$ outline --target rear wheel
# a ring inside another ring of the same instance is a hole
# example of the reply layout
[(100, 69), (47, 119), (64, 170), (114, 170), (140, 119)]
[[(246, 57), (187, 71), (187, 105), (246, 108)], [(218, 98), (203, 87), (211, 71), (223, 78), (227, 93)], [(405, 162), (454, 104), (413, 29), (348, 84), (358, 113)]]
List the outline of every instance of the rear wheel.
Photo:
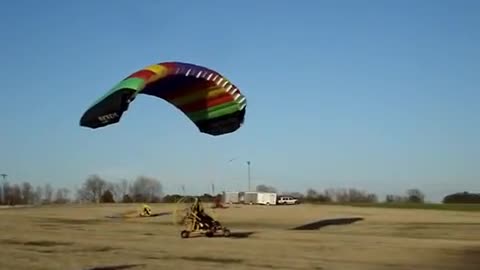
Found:
[(184, 238), (188, 238), (189, 236), (189, 232), (185, 230), (184, 229), (181, 233), (181, 237)]

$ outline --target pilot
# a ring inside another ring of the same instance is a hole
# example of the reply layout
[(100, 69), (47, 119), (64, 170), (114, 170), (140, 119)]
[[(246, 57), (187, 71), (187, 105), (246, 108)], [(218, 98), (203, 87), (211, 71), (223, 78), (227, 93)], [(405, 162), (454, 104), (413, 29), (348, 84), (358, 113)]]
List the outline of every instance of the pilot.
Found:
[(198, 214), (203, 212), (203, 207), (201, 205), (200, 201), (198, 197), (195, 197), (195, 199), (191, 209), (192, 211), (193, 212)]
[(141, 216), (150, 216), (152, 212), (151, 208), (148, 205), (144, 204), (143, 207), (142, 211), (140, 215)]

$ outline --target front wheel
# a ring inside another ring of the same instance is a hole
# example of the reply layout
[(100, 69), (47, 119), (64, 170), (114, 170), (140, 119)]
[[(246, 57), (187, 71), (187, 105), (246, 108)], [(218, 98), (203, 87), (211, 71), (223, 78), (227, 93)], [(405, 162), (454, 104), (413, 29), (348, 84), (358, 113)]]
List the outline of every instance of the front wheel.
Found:
[(230, 230), (226, 229), (224, 229), (223, 232), (224, 237), (230, 237), (231, 235), (231, 234)]

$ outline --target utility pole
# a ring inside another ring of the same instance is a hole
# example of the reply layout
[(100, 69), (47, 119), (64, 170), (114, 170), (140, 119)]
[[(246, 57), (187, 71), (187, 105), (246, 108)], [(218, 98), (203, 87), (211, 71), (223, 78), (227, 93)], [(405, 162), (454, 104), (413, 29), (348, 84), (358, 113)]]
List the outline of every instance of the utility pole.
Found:
[(249, 161), (247, 161), (248, 173), (248, 191), (251, 191), (251, 177), (250, 166), (251, 162)]
[(4, 174), (0, 174), (0, 176), (2, 176), (4, 183), (6, 181), (6, 177), (9, 175), (2, 173)]
[[(251, 161), (246, 161), (248, 172), (248, 190), (246, 191), (251, 191), (251, 171), (250, 167), (251, 165)], [(238, 157), (234, 157), (236, 158), (232, 158), (228, 160), (228, 163), (230, 163), (238, 159)]]
[[(228, 179), (224, 179), (224, 180), (226, 184), (225, 184), (221, 187), (225, 193), (225, 190), (232, 189), (232, 185), (233, 183), (231, 181), (235, 178), (228, 174)], [(237, 160), (240, 157), (235, 157), (227, 160), (226, 163), (230, 164)], [(227, 188), (225, 188), (225, 185), (227, 185)], [(228, 183), (229, 181), (231, 182), (229, 183)]]

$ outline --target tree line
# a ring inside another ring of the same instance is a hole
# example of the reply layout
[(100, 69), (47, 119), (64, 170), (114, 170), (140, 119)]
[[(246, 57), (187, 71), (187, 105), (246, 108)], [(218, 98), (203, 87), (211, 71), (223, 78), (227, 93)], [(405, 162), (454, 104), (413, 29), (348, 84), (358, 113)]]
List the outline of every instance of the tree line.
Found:
[[(383, 201), (379, 198), (376, 194), (354, 188), (330, 188), (322, 191), (318, 191), (310, 187), (305, 193), (297, 192), (284, 192), (282, 195), (292, 196), (304, 202), (319, 203), (378, 203), (382, 202), (387, 203), (425, 203), (427, 197), (420, 189), (414, 188), (406, 190), (404, 194), (387, 194)], [(451, 203), (480, 203), (480, 193), (458, 192), (460, 193), (449, 194), (443, 198), (442, 203), (448, 204)], [(256, 191), (261, 192), (268, 192), (279, 193), (275, 187), (262, 184), (256, 187)]]
[[(322, 191), (318, 191), (312, 188), (308, 188), (305, 194), (298, 192), (289, 192), (282, 194), (285, 195), (291, 196), (306, 202), (340, 203), (378, 203), (379, 199), (376, 194), (354, 188), (330, 188)], [(405, 195), (387, 195), (384, 202), (424, 202), (426, 196), (418, 189), (409, 189)], [(256, 187), (256, 191), (261, 192), (272, 192), (277, 193), (277, 188), (263, 184)]]
[[(5, 180), (0, 186), (0, 205), (50, 204), (81, 203), (127, 203), (140, 202), (145, 203), (168, 202), (174, 202), (185, 196), (178, 194), (165, 195), (160, 181), (156, 178), (145, 176), (139, 176), (133, 180), (122, 179), (115, 182), (109, 181), (97, 175), (89, 175), (82, 184), (80, 188), (73, 190), (66, 188), (55, 188), (49, 184), (34, 186), (27, 182), (11, 184)], [(333, 188), (320, 191), (310, 188), (305, 193), (297, 192), (285, 192), (281, 194), (295, 197), (304, 202), (319, 203), (377, 203), (381, 201), (376, 194), (353, 188)], [(409, 189), (403, 194), (388, 194), (382, 202), (391, 203), (425, 203), (425, 195), (420, 189)], [(448, 195), (443, 198), (443, 203), (480, 203), (480, 194), (463, 192)], [(279, 193), (275, 187), (261, 184), (255, 187), (257, 192), (270, 192)], [(212, 201), (219, 198), (222, 194), (204, 194), (200, 196), (203, 201)]]
[[(311, 202), (338, 203), (378, 203), (382, 201), (377, 194), (354, 188), (332, 188), (326, 189), (320, 192), (311, 188), (307, 190), (306, 195), (302, 197), (304, 201)], [(406, 202), (423, 203), (425, 202), (425, 195), (418, 189), (408, 189), (404, 195), (387, 194), (383, 202), (392, 203)]]
[(91, 175), (83, 182), (81, 187), (73, 191), (67, 188), (60, 188), (56, 189), (49, 184), (42, 185), (34, 187), (28, 182), (11, 184), (5, 180), (0, 187), (0, 204), (5, 205), (42, 204), (85, 203), (83, 202), (96, 203), (107, 203), (122, 202), (126, 203), (135, 202), (147, 202), (151, 203), (160, 202), (163, 194), (163, 190), (160, 181), (152, 177), (142, 176), (137, 177), (134, 181), (130, 181), (123, 179), (117, 182), (111, 182), (104, 179), (97, 175)]

